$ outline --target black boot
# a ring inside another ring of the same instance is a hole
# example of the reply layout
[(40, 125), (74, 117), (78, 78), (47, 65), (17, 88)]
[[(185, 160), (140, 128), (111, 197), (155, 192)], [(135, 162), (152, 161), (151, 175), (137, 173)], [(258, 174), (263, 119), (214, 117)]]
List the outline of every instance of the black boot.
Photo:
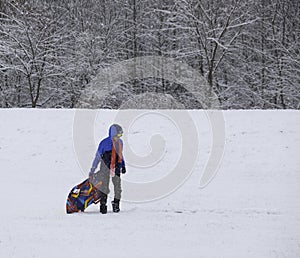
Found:
[(120, 201), (116, 199), (115, 198), (112, 202), (112, 206), (113, 212), (117, 213), (118, 212), (120, 211), (119, 205)]
[(107, 205), (103, 204), (101, 204), (100, 207), (100, 213), (105, 214), (107, 213)]

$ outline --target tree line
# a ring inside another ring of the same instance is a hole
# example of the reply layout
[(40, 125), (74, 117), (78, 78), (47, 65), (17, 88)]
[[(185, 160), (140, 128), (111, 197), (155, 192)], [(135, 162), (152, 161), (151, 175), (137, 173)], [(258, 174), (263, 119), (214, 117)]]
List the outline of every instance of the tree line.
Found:
[[(101, 69), (106, 68), (121, 61), (143, 56), (159, 56), (171, 58), (187, 64), (205, 77), (210, 88), (217, 96), (223, 109), (249, 109), (253, 108), (270, 109), (300, 109), (300, 86), (299, 1), (295, 0), (213, 0), (75, 0), (1, 0), (0, 5), (0, 107), (60, 107), (71, 108), (75, 107), (81, 93), (89, 84)], [(125, 82), (130, 87), (145, 92), (149, 91), (177, 95), (183, 99), (187, 93), (181, 87), (162, 78), (146, 78)], [(122, 99), (122, 94), (131, 94), (125, 91), (117, 96)], [(116, 108), (114, 103), (108, 104), (109, 108)], [(195, 105), (187, 108), (199, 108), (194, 101)], [(190, 99), (192, 93), (187, 94)]]

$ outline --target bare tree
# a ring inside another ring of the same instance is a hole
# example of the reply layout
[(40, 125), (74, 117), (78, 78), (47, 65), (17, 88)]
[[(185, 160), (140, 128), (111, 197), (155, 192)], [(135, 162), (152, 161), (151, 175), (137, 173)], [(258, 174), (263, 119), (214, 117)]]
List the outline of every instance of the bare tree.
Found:
[[(55, 16), (46, 11), (52, 6), (40, 5), (36, 6), (20, 5), (9, 5), (10, 13), (6, 14), (2, 13), (0, 28), (0, 32), (2, 36), (0, 40), (0, 63), (1, 71), (5, 73), (3, 77), (11, 75), (11, 71), (13, 71), (15, 76), (8, 78), (14, 83), (16, 75), (19, 80), (16, 94), (19, 98), (18, 105), (25, 106), (29, 105), (35, 107), (51, 100), (57, 88), (56, 82), (58, 78), (63, 79), (67, 72), (66, 67), (71, 60), (69, 59), (72, 42), (72, 36), (68, 27), (63, 24), (64, 15)], [(41, 91), (47, 92), (41, 99)], [(27, 96), (29, 96), (29, 103)]]
[[(74, 107), (81, 92), (97, 74), (99, 70), (124, 60), (147, 55), (154, 55), (174, 58), (189, 65), (200, 72), (208, 81), (211, 93), (215, 92), (218, 96), (223, 108), (300, 108), (299, 7), (299, 1), (293, 0), (282, 1), (260, 0), (247, 1), (239, 0), (222, 0), (218, 1), (202, 0), (148, 0), (144, 1), (138, 0), (67, 0), (55, 1), (20, 0), (16, 1), (0, 1), (0, 106), (5, 107), (23, 106), (62, 107)], [(193, 99), (193, 93), (184, 91), (183, 87), (166, 81), (162, 78), (145, 78), (145, 80), (133, 80), (123, 84), (118, 96), (122, 98), (127, 94), (136, 94), (149, 91), (174, 95), (181, 99)], [(163, 74), (165, 67), (160, 67), (160, 74)]]

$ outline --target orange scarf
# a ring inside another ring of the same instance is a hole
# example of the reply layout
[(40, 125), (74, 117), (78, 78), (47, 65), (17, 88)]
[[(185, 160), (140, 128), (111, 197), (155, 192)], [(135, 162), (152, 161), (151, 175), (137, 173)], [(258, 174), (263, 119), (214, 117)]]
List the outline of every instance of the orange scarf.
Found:
[[(116, 156), (116, 152), (115, 143), (113, 140), (112, 152), (111, 157), (110, 170), (110, 174), (113, 178), (115, 175), (115, 170)], [(121, 163), (122, 161), (122, 146), (120, 140), (116, 143), (118, 143), (118, 163)]]

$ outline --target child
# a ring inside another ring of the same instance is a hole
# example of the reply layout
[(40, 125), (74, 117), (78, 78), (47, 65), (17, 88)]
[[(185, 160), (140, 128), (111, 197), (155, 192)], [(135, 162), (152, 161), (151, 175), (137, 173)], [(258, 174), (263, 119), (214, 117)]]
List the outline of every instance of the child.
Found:
[(109, 192), (109, 180), (111, 175), (114, 188), (114, 199), (112, 203), (113, 212), (119, 212), (120, 208), (119, 204), (120, 202), (122, 189), (121, 188), (121, 173), (124, 174), (126, 173), (125, 163), (122, 152), (123, 148), (123, 143), (120, 138), (123, 133), (122, 127), (117, 124), (112, 124), (109, 129), (109, 136), (101, 141), (100, 143), (89, 174), (90, 178), (93, 175), (101, 159), (99, 177), (103, 184), (99, 187), (100, 193), (100, 211), (103, 215), (107, 213), (107, 196)]

